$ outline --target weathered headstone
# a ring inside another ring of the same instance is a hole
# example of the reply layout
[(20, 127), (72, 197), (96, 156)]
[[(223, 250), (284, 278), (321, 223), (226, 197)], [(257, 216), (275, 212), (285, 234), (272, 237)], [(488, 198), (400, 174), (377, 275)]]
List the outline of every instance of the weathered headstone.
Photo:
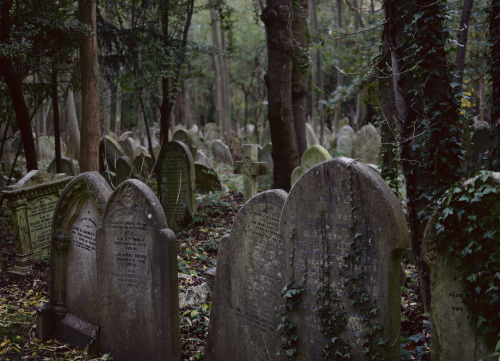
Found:
[(180, 231), (188, 226), (191, 222), (193, 213), (196, 211), (195, 192), (195, 173), (193, 160), (190, 152), (186, 145), (181, 142), (173, 141), (163, 145), (158, 160), (157, 167), (159, 167), (160, 181), (158, 185), (161, 202), (169, 223), (170, 228), (176, 232)]
[(130, 178), (134, 178), (133, 169), (133, 165), (131, 159), (127, 156), (122, 156), (117, 160), (116, 165), (116, 178), (117, 184), (119, 184)]
[(220, 163), (224, 163), (228, 164), (232, 166), (233, 164), (233, 160), (229, 147), (222, 142), (223, 141), (216, 139), (218, 140), (214, 140), (211, 144), (211, 149), (213, 156), (216, 161)]
[(125, 153), (125, 155), (129, 157), (129, 159), (134, 159), (136, 155), (136, 147), (134, 139), (131, 137), (127, 137), (125, 138), (121, 138), (119, 142), (118, 142), (120, 146), (121, 146)]
[(267, 174), (268, 166), (266, 162), (258, 162), (258, 144), (243, 144), (244, 151), (243, 160), (240, 162), (236, 162), (234, 172), (236, 174), (243, 174), (244, 192), (244, 200), (246, 201), (257, 194), (257, 176)]
[(222, 190), (221, 182), (216, 172), (210, 168), (198, 163), (193, 164), (195, 165), (196, 191), (200, 193), (207, 193), (211, 191), (213, 192)]
[[(55, 333), (58, 338), (64, 342), (69, 342), (81, 347), (86, 347), (95, 337), (96, 347), (98, 343), (98, 335), (97, 330), (99, 309), (98, 305), (99, 295), (97, 291), (96, 236), (97, 227), (101, 227), (104, 210), (108, 199), (112, 192), (111, 188), (103, 178), (96, 172), (88, 172), (79, 175), (66, 185), (57, 203), (52, 224), (50, 295), (51, 317), (46, 317), (39, 322), (38, 330), (40, 338), (44, 340), (51, 337)], [(43, 323), (50, 323), (52, 318), (56, 325), (44, 327)]]
[(105, 172), (101, 172), (100, 174), (113, 189), (117, 186), (116, 174), (114, 172), (108, 171), (103, 171)]
[(207, 142), (215, 140), (219, 138), (220, 136), (219, 134), (217, 125), (214, 123), (207, 123), (204, 128), (204, 131), (205, 139)]
[(53, 142), (49, 137), (45, 136), (41, 136), (38, 140), (39, 144), (39, 153), (38, 158), (41, 159), (46, 160), (53, 159), (55, 156), (55, 147)]
[[(289, 320), (297, 325), (295, 334), (298, 338), (297, 349), (302, 360), (323, 360), (322, 351), (326, 348), (331, 356), (335, 351), (343, 352), (344, 341), (351, 348), (351, 360), (371, 360), (377, 351), (381, 352), (385, 360), (400, 361), (400, 256), (403, 249), (409, 246), (408, 227), (398, 199), (377, 172), (365, 165), (348, 158), (340, 157), (319, 164), (307, 171), (294, 185), (284, 205), (281, 220), (281, 235), (285, 239), (286, 253), (290, 260), (287, 270), (287, 281), (293, 280), (295, 285), (304, 287), (302, 301), (287, 313)], [(379, 325), (381, 332), (369, 333)], [(366, 319), (372, 327), (363, 324), (362, 319)], [(385, 340), (384, 346), (378, 346), (379, 340)], [(367, 347), (368, 355), (362, 352)]]
[(185, 129), (181, 128), (177, 130), (176, 130), (173, 136), (173, 140), (181, 141), (182, 142), (186, 145), (187, 145), (191, 152), (194, 162), (197, 158), (197, 145), (193, 134), (189, 131)]
[(284, 273), (288, 258), (284, 248), (283, 239), (279, 237), (279, 217), (288, 193), (281, 190), (273, 190), (260, 193), (251, 199), (242, 207), (235, 220), (230, 235), (221, 238), (218, 256), (208, 337), (204, 361), (236, 360), (241, 361), (276, 361), (286, 359), (281, 351), (281, 356), (276, 355), (280, 350), (280, 338), (276, 330), (279, 323), (279, 307), (282, 303), (281, 291), (286, 283)]
[[(465, 281), (460, 281), (467, 278), (465, 267), (458, 267), (458, 259), (448, 251), (447, 247), (440, 247), (436, 229), (437, 213), (431, 219), (425, 231), (422, 249), (423, 260), (430, 272), (431, 311), (432, 332), (431, 349), (431, 360), (448, 361), (462, 360), (467, 361), (498, 361), (498, 356), (488, 357), (494, 353), (497, 340), (494, 334), (486, 335), (477, 330), (476, 325), (471, 323), (469, 319), (469, 309), (462, 298), (466, 290)], [(500, 213), (500, 200), (497, 192), (497, 201), (493, 204), (484, 204), (484, 200), (475, 202), (473, 207), (479, 210), (486, 207), (488, 215)], [(488, 180), (488, 184), (500, 190), (500, 173), (493, 173)], [(498, 250), (498, 229), (494, 239), (483, 238), (481, 247), (490, 248), (487, 243), (492, 242)], [(477, 213), (473, 216), (468, 209), (463, 209), (461, 217), (464, 221), (471, 217), (478, 217)], [(487, 260), (474, 256), (476, 262), (484, 262)], [(476, 229), (472, 232), (481, 232), (485, 230)], [(462, 197), (462, 193), (456, 193), (456, 197)], [(457, 228), (454, 232), (461, 232)], [(471, 266), (469, 261), (466, 266)]]
[(331, 157), (327, 150), (323, 147), (319, 145), (313, 145), (304, 152), (302, 156), (300, 166), (296, 167), (293, 171), (291, 175), (291, 185), (293, 186), (297, 180), (301, 176), (309, 169), (315, 165), (323, 161), (331, 159)]
[(349, 157), (351, 156), (352, 149), (355, 133), (353, 129), (348, 125), (344, 125), (338, 132), (336, 136), (337, 148), (336, 146), (337, 153)]
[(381, 141), (376, 128), (371, 124), (367, 124), (360, 129), (355, 135), (352, 150), (352, 156), (357, 159), (366, 164), (378, 164), (379, 155), (381, 146)]
[(102, 352), (111, 352), (117, 360), (180, 361), (179, 303), (178, 292), (177, 265), (177, 242), (174, 234), (168, 227), (165, 215), (157, 197), (144, 183), (134, 179), (129, 179), (118, 186), (111, 196), (104, 213), (102, 227), (97, 230), (97, 259), (99, 303), (100, 347)]
[[(61, 169), (62, 167), (61, 173), (64, 173), (68, 175), (73, 176), (77, 175), (77, 173), (74, 166), (72, 161), (70, 159), (62, 158), (61, 161)], [(54, 159), (49, 165), (47, 169), (47, 172), (53, 174), (57, 174), (56, 167), (56, 160)]]
[(150, 155), (142, 153), (134, 158), (134, 169), (135, 173), (141, 175), (143, 179), (148, 179), (151, 175), (153, 168), (152, 160)]
[(8, 186), (2, 192), (12, 213), (16, 254), (14, 268), (8, 273), (13, 277), (24, 277), (31, 269), (32, 259), (43, 259), (49, 256), (51, 237), (52, 219), (58, 198), (64, 187), (73, 178), (64, 174), (54, 175), (39, 170), (32, 170), (14, 185)]
[(115, 172), (116, 167), (116, 162), (120, 157), (125, 155), (125, 151), (113, 137), (106, 135), (101, 140), (99, 146), (99, 168), (100, 172), (109, 171)]

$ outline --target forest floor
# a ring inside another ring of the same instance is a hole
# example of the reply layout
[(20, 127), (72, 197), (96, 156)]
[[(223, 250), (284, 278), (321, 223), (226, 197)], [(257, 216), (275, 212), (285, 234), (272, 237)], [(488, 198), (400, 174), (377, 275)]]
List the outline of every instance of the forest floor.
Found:
[[(29, 276), (19, 281), (8, 280), (7, 272), (14, 264), (14, 238), (10, 212), (4, 204), (0, 210), (0, 360), (113, 360), (112, 355), (106, 354), (92, 357), (84, 350), (53, 340), (42, 343), (36, 336), (35, 330), (36, 318), (36, 309), (42, 301), (48, 301), (48, 282), (49, 266), (47, 262), (38, 260)], [(186, 276), (179, 278), (180, 292), (191, 286), (204, 282), (203, 274), (208, 269), (215, 267), (219, 239), (224, 235), (229, 233), (235, 216), (243, 204), (242, 193), (235, 189), (241, 189), (241, 176), (224, 177), (220, 174), (229, 191), (197, 196), (198, 207), (193, 224), (189, 229), (178, 233), (178, 271)], [(401, 296), (401, 334), (402, 360), (430, 360), (430, 320), (428, 314), (424, 313), (418, 294), (419, 290), (417, 273), (414, 265), (403, 256), (403, 282)], [(205, 303), (180, 308), (182, 361), (202, 360), (209, 322), (211, 301), (210, 296)]]

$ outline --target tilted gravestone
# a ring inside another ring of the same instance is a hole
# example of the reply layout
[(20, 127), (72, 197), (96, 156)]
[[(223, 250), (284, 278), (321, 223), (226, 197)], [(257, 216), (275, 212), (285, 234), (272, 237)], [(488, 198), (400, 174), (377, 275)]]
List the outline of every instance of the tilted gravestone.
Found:
[(222, 238), (220, 242), (207, 344), (204, 361), (236, 360), (241, 361), (285, 360), (285, 357), (276, 355), (280, 350), (280, 337), (276, 331), (279, 321), (280, 305), (282, 304), (281, 291), (286, 282), (284, 275), (286, 263), (288, 259), (284, 248), (283, 239), (279, 237), (279, 217), (288, 193), (281, 190), (273, 190), (260, 193), (251, 199), (242, 207), (235, 220), (230, 235)]
[[(422, 249), (423, 260), (430, 272), (431, 312), (432, 331), (431, 350), (431, 360), (448, 361), (476, 361), (480, 360), (489, 361), (498, 360), (498, 356), (488, 357), (494, 353), (497, 340), (496, 335), (491, 333), (487, 336), (480, 331), (485, 331), (485, 323), (479, 331), (474, 323), (469, 322), (469, 308), (464, 302), (463, 296), (467, 294), (465, 280), (470, 274), (469, 267), (474, 268), (474, 262), (487, 262), (483, 258), (472, 254), (476, 251), (474, 246), (470, 247), (469, 260), (462, 260), (462, 265), (459, 267), (458, 258), (447, 250), (448, 242), (445, 240), (440, 240), (436, 230), (436, 224), (438, 220), (437, 212), (431, 219), (425, 231)], [(468, 227), (466, 221), (470, 217), (479, 218), (484, 211), (489, 216), (500, 213), (500, 173), (492, 173), (487, 181), (488, 185), (497, 189), (497, 193), (489, 192), (490, 200), (496, 199), (491, 203), (482, 198), (472, 203), (473, 209), (465, 207), (460, 210), (453, 210), (447, 217), (461, 211), (459, 224), (464, 227)], [(489, 239), (486, 237), (481, 240), (481, 248), (486, 249), (498, 249), (498, 226), (497, 229), (491, 229), (493, 237)], [(462, 197), (463, 193), (457, 191), (454, 195), (457, 199)], [(465, 182), (463, 186), (464, 192), (469, 192), (465, 188), (472, 180)], [(470, 194), (473, 199), (476, 193), (484, 193), (477, 190)], [(462, 232), (459, 227), (453, 230), (454, 234)], [(473, 229), (474, 233), (488, 231), (480, 229)], [(466, 297), (481, 297), (473, 294)], [(490, 292), (483, 289), (481, 293)], [(474, 209), (474, 214), (470, 211)], [(489, 311), (493, 310), (492, 306)]]
[(243, 144), (244, 151), (243, 160), (240, 162), (236, 162), (234, 172), (236, 174), (243, 174), (244, 192), (244, 200), (247, 201), (252, 197), (257, 194), (257, 176), (267, 174), (268, 166), (266, 162), (258, 162), (258, 144)]
[(168, 227), (166, 218), (158, 198), (144, 183), (134, 179), (129, 179), (118, 186), (110, 197), (104, 213), (102, 227), (97, 230), (97, 259), (99, 306), (100, 350), (104, 352), (111, 352), (117, 360), (180, 361), (180, 343), (178, 281), (177, 276), (177, 242), (174, 234)]
[(344, 125), (339, 131), (336, 136), (336, 141), (337, 145), (336, 148), (336, 152), (344, 156), (351, 157), (352, 148), (355, 135), (354, 130), (348, 125)]
[[(98, 304), (99, 296), (97, 288), (96, 239), (97, 228), (101, 226), (105, 206), (113, 190), (98, 172), (88, 172), (79, 175), (66, 185), (57, 203), (52, 224), (50, 295), (50, 311), (47, 316), (47, 307), (39, 320), (38, 327), (38, 333), (41, 339), (45, 340), (55, 335), (64, 342), (69, 342), (81, 347), (86, 347), (94, 339), (98, 344), (98, 335), (97, 330), (99, 309)], [(50, 321), (55, 320), (55, 325)]]
[(73, 178), (64, 174), (54, 175), (39, 170), (32, 170), (14, 185), (7, 186), (2, 193), (12, 213), (16, 252), (14, 268), (8, 274), (12, 277), (23, 277), (29, 273), (33, 259), (43, 259), (49, 256), (51, 237), (52, 219), (58, 198), (64, 187)]
[(216, 161), (220, 163), (224, 163), (228, 164), (232, 166), (233, 164), (233, 160), (229, 147), (220, 140), (216, 139), (210, 145), (213, 156)]
[(195, 188), (195, 173), (193, 160), (190, 152), (186, 145), (181, 142), (173, 141), (163, 145), (158, 160), (157, 165), (160, 176), (160, 182), (158, 186), (161, 202), (169, 223), (170, 228), (176, 232), (180, 231), (188, 226), (191, 222), (193, 213), (196, 211)]
[(117, 140), (110, 136), (106, 134), (101, 140), (99, 146), (99, 171), (101, 172), (108, 171), (115, 172), (116, 168), (116, 163), (119, 158), (125, 155), (125, 151), (123, 149), (119, 144)]
[(134, 162), (134, 172), (139, 175), (144, 179), (148, 179), (152, 174), (153, 166), (152, 159), (150, 155), (151, 154), (145, 154), (143, 153), (135, 157)]
[(358, 159), (362, 162), (366, 164), (378, 164), (379, 155), (381, 146), (381, 141), (376, 128), (371, 124), (367, 124), (360, 129), (355, 135), (353, 144), (352, 149), (352, 157)]
[[(408, 229), (400, 203), (394, 194), (377, 172), (368, 166), (348, 158), (341, 157), (323, 162), (308, 170), (294, 185), (284, 205), (280, 222), (281, 235), (285, 241), (287, 255), (291, 261), (287, 267), (287, 281), (294, 281), (295, 286), (304, 286), (302, 301), (287, 312), (289, 320), (297, 325), (295, 335), (298, 339), (296, 347), (302, 360), (323, 360), (322, 352), (327, 351), (331, 358), (335, 352), (351, 353), (351, 360), (369, 360), (380, 351), (386, 360), (400, 361), (400, 256), (403, 249), (409, 246)], [(375, 330), (377, 325), (381, 329), (370, 335), (370, 329)], [(368, 355), (362, 352), (368, 347)], [(377, 346), (382, 339), (383, 346)]]
[(198, 150), (195, 138), (193, 134), (189, 131), (185, 129), (179, 128), (181, 129), (176, 130), (173, 136), (173, 140), (176, 140), (182, 142), (186, 145), (187, 145), (191, 152), (194, 161), (196, 161), (197, 157), (197, 152)]
[(213, 192), (220, 191), (223, 189), (219, 178), (216, 172), (210, 168), (204, 165), (197, 163), (194, 164), (195, 167), (196, 191), (200, 193), (207, 193), (211, 191)]
[(300, 166), (296, 167), (293, 171), (291, 175), (291, 185), (293, 186), (298, 179), (309, 169), (315, 165), (323, 161), (331, 159), (331, 157), (327, 150), (323, 147), (319, 145), (313, 145), (304, 152), (302, 156)]
[(119, 184), (130, 178), (134, 178), (133, 169), (133, 165), (131, 159), (127, 156), (122, 156), (117, 160), (116, 165), (116, 178), (117, 184)]
[[(77, 173), (74, 166), (72, 161), (69, 159), (62, 158), (61, 161), (61, 173), (64, 173), (71, 176), (75, 176), (78, 174)], [(56, 160), (54, 159), (49, 165), (47, 169), (47, 172), (53, 174), (57, 174), (56, 165)]]

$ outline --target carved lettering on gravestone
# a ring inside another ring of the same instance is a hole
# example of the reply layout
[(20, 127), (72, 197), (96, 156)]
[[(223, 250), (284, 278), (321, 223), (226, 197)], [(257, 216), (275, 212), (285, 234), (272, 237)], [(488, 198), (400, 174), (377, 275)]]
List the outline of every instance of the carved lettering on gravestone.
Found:
[(167, 360), (180, 361), (179, 305), (177, 271), (177, 243), (174, 233), (168, 228), (166, 218), (158, 199), (145, 184), (137, 180), (130, 179), (122, 183), (113, 193), (108, 202), (104, 216), (103, 225), (97, 232), (97, 257), (99, 280), (99, 323), (101, 331), (101, 351), (110, 352), (119, 360), (143, 360), (160, 361)]
[(280, 358), (275, 354), (280, 351), (280, 338), (276, 331), (279, 321), (279, 307), (282, 303), (281, 291), (286, 281), (284, 275), (287, 259), (282, 238), (279, 237), (279, 218), (287, 193), (281, 190), (273, 190), (258, 194), (245, 204), (237, 215), (230, 236), (222, 237), (219, 249), (209, 332), (205, 357), (205, 361), (228, 360), (249, 361), (280, 360), (284, 359), (283, 354)]
[(58, 199), (58, 195), (53, 194), (38, 198), (29, 204), (28, 213), (27, 211), (32, 243), (33, 257), (36, 258), (40, 258), (44, 256), (49, 256), (47, 251), (50, 247), (51, 235), (52, 219), (54, 210)]
[[(386, 360), (399, 360), (400, 310), (399, 257), (403, 248), (408, 246), (409, 240), (405, 218), (398, 200), (378, 173), (369, 167), (347, 158), (336, 158), (322, 163), (308, 170), (294, 185), (283, 208), (281, 220), (281, 234), (286, 242), (287, 254), (293, 255), (293, 263), (287, 267), (287, 280), (294, 278), (296, 283), (304, 285), (304, 299), (290, 314), (291, 321), (297, 324), (298, 349), (303, 360), (323, 360), (321, 353), (328, 341), (320, 330), (322, 326), (317, 311), (322, 299), (318, 301), (316, 295), (319, 288), (326, 283), (339, 299), (338, 305), (344, 307), (347, 327), (340, 337), (353, 347), (352, 360), (370, 360), (369, 356), (363, 354), (362, 344), (367, 335), (366, 330), (360, 321), (361, 313), (359, 308), (352, 305), (347, 285), (339, 267), (345, 263), (344, 257), (356, 236), (356, 249), (359, 253), (358, 263), (348, 263), (343, 271), (354, 275), (362, 273), (361, 282), (379, 310), (373, 322), (382, 326), (382, 332), (373, 342), (377, 343), (381, 337), (388, 340), (389, 347), (385, 350)], [(324, 274), (326, 265), (328, 273)]]

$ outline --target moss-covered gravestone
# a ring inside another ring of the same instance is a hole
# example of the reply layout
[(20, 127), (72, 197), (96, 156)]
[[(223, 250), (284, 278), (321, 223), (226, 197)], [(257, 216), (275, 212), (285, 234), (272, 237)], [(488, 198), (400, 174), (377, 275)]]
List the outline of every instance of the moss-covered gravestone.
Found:
[(42, 307), (43, 313), (39, 319), (38, 328), (39, 337), (44, 340), (56, 335), (60, 340), (84, 347), (93, 340), (96, 348), (98, 343), (98, 334), (96, 330), (99, 310), (98, 305), (99, 296), (97, 291), (96, 236), (97, 228), (101, 226), (105, 206), (112, 191), (107, 182), (96, 172), (87, 172), (75, 177), (64, 189), (57, 203), (53, 218), (50, 269), (50, 312), (46, 307)]
[(300, 166), (296, 167), (293, 171), (291, 175), (291, 185), (293, 186), (298, 179), (309, 169), (315, 165), (323, 161), (331, 159), (330, 155), (326, 149), (320, 145), (314, 145), (310, 147), (303, 153)]
[(198, 150), (195, 137), (193, 133), (190, 131), (185, 129), (179, 128), (181, 129), (176, 130), (173, 136), (173, 140), (176, 140), (182, 142), (186, 145), (187, 145), (191, 152), (194, 161), (196, 161), (197, 157), (197, 152)]
[(51, 240), (52, 219), (58, 198), (65, 186), (73, 177), (62, 174), (55, 175), (34, 169), (15, 184), (7, 187), (2, 193), (12, 213), (13, 225), (15, 236), (15, 266), (9, 273), (13, 278), (25, 276), (31, 270), (32, 260), (48, 258)]
[[(295, 288), (289, 287), (290, 292), (303, 288), (302, 302), (291, 300), (291, 310), (287, 312), (288, 323), (284, 323), (285, 339), (289, 341), (297, 337), (298, 343), (287, 351), (298, 352), (301, 360), (330, 360), (336, 352), (343, 355), (351, 354), (351, 360), (370, 360), (378, 354), (383, 360), (400, 361), (400, 256), (403, 249), (409, 246), (408, 230), (400, 203), (386, 183), (375, 170), (351, 159), (341, 157), (320, 163), (307, 171), (293, 186), (283, 208), (281, 219), (281, 234), (285, 241), (289, 264), (287, 268), (287, 281), (292, 281)], [(286, 325), (297, 324), (296, 329), (287, 330)]]
[(376, 128), (370, 123), (362, 127), (355, 135), (352, 147), (352, 157), (358, 159), (362, 162), (366, 164), (378, 164), (380, 150), (381, 148), (381, 140)]
[(276, 361), (285, 360), (284, 354), (276, 355), (280, 350), (280, 337), (276, 330), (279, 322), (280, 305), (282, 304), (281, 291), (286, 282), (284, 275), (285, 265), (288, 260), (283, 243), (283, 239), (279, 237), (279, 219), (282, 207), (288, 194), (280, 189), (260, 193), (251, 199), (242, 207), (235, 220), (229, 236), (224, 236), (221, 240), (219, 249), (208, 337), (204, 361), (223, 361), (227, 360), (250, 361)]
[(106, 134), (101, 140), (99, 146), (99, 168), (100, 172), (108, 171), (115, 172), (116, 168), (116, 163), (119, 158), (125, 155), (127, 155), (116, 139)]
[[(498, 360), (498, 356), (488, 357), (494, 353), (497, 340), (496, 334), (500, 328), (499, 322), (500, 302), (498, 298), (500, 283), (499, 275), (500, 269), (499, 259), (500, 253), (500, 173), (484, 173), (477, 177), (451, 189), (442, 200), (443, 207), (432, 218), (425, 231), (422, 252), (423, 259), (430, 272), (432, 337), (431, 348), (431, 360), (448, 361), (489, 361)], [(492, 329), (492, 323), (497, 329)]]
[(131, 160), (128, 156), (122, 156), (117, 160), (116, 165), (116, 178), (117, 184), (119, 184), (130, 178), (134, 178), (133, 169), (133, 164)]
[(195, 168), (196, 191), (200, 193), (207, 193), (211, 191), (213, 192), (220, 191), (223, 189), (219, 178), (216, 172), (212, 169), (204, 165), (197, 163), (194, 164)]
[(341, 155), (349, 157), (351, 156), (352, 149), (355, 133), (353, 129), (349, 125), (345, 125), (339, 130), (336, 136), (336, 151)]
[(160, 181), (158, 186), (161, 202), (171, 229), (177, 232), (187, 227), (191, 222), (193, 213), (196, 211), (195, 188), (195, 173), (193, 159), (190, 151), (184, 143), (176, 141), (172, 141), (163, 145), (158, 160), (157, 165), (160, 176)]
[[(71, 176), (75, 176), (78, 174), (77, 173), (73, 164), (72, 160), (64, 158), (62, 158), (61, 161), (61, 173), (64, 173)], [(56, 160), (54, 159), (49, 165), (47, 169), (47, 172), (53, 174), (57, 174), (56, 165)]]
[(243, 144), (244, 151), (243, 160), (240, 162), (235, 162), (235, 166), (234, 173), (239, 174), (243, 174), (244, 200), (247, 201), (252, 197), (256, 195), (258, 186), (257, 180), (257, 176), (267, 174), (268, 168), (268, 164), (264, 162), (258, 162), (258, 144)]
[(102, 227), (97, 230), (97, 259), (99, 306), (100, 347), (101, 352), (111, 352), (117, 360), (180, 361), (179, 297), (177, 271), (177, 242), (174, 234), (168, 227), (165, 215), (158, 199), (150, 188), (138, 180), (129, 179), (118, 186), (110, 197), (104, 213)]
[(233, 164), (233, 158), (230, 151), (229, 147), (220, 140), (216, 139), (210, 143), (210, 147), (212, 152), (212, 154), (216, 162), (220, 163), (224, 163), (228, 164), (232, 166)]

